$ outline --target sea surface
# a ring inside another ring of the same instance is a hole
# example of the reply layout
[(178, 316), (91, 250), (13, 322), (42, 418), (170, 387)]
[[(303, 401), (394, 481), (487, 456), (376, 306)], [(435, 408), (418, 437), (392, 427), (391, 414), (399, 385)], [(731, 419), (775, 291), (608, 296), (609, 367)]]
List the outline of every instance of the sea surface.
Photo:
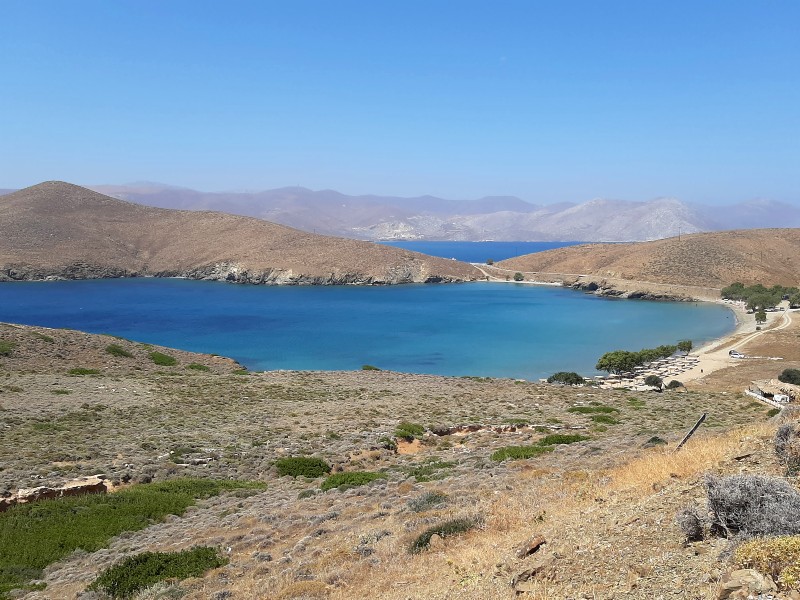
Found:
[(584, 243), (573, 241), (547, 242), (521, 242), (517, 241), (501, 242), (492, 241), (474, 242), (452, 241), (382, 241), (381, 244), (402, 248), (442, 258), (454, 258), (461, 261), (476, 263), (484, 263), (488, 260), (498, 261), (526, 254)]
[(674, 303), (600, 298), (565, 288), (524, 284), (482, 282), (440, 285), (271, 287), (172, 279), (142, 278), (77, 281), (0, 283), (0, 321), (112, 334), (138, 341), (233, 357), (252, 370), (293, 369), (332, 370), (358, 369), (365, 364), (403, 372), (535, 379), (563, 370), (592, 374), (599, 355), (614, 349), (636, 350), (691, 338), (697, 344), (729, 333), (735, 326), (734, 314), (723, 306), (701, 303)]

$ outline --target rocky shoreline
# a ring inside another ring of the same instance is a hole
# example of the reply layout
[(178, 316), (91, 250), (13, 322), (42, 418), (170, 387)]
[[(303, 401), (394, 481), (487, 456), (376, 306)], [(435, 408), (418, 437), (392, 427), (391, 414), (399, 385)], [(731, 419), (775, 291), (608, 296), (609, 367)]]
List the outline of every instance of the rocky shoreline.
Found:
[(609, 284), (605, 280), (601, 280), (599, 283), (592, 280), (585, 281), (582, 280), (571, 283), (564, 281), (563, 286), (600, 296), (626, 299), (637, 299), (655, 301), (663, 301), (686, 302), (698, 301), (700, 299), (678, 293), (660, 292), (640, 290), (635, 289), (629, 290), (620, 289)]
[(148, 277), (181, 278), (208, 281), (220, 281), (256, 285), (393, 285), (411, 283), (455, 283), (469, 281), (468, 279), (424, 273), (421, 269), (415, 269), (408, 266), (399, 266), (378, 277), (356, 272), (344, 272), (321, 275), (294, 272), (290, 269), (280, 269), (250, 270), (236, 263), (219, 263), (188, 269), (150, 271), (146, 269), (139, 271), (110, 266), (95, 265), (88, 263), (74, 263), (60, 267), (36, 267), (29, 265), (7, 265), (0, 268), (0, 282), (21, 281), (51, 281)]

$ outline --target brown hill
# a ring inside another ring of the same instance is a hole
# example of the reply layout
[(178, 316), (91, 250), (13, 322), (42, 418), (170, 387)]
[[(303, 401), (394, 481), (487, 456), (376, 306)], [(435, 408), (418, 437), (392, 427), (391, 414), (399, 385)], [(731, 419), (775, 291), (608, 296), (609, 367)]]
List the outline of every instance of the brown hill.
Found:
[(256, 283), (392, 283), (469, 280), (480, 274), (470, 265), (370, 243), (313, 234), (256, 219), (213, 212), (191, 212), (147, 207), (112, 198), (72, 184), (52, 181), (36, 185), (5, 196), (0, 201), (0, 279), (44, 279), (50, 277), (85, 278), (153, 275), (226, 280)]
[(698, 286), (720, 288), (738, 280), (746, 284), (762, 283), (766, 285), (777, 284), (795, 286), (800, 282), (800, 229), (757, 229), (695, 234), (648, 242), (616, 244), (592, 244), (569, 247), (509, 259), (496, 264), (501, 268), (518, 271), (553, 274), (585, 275), (597, 278), (613, 278), (632, 281), (688, 286)]

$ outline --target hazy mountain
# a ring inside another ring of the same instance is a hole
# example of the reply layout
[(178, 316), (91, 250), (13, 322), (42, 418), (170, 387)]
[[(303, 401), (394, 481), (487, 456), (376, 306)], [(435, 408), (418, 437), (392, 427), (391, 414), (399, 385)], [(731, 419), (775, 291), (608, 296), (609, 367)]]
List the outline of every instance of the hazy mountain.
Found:
[(416, 239), (427, 240), (466, 240), (546, 241), (561, 240), (601, 241), (637, 241), (658, 239), (692, 232), (780, 226), (800, 227), (800, 208), (774, 201), (760, 200), (725, 206), (711, 206), (686, 203), (676, 199), (664, 198), (643, 202), (597, 199), (578, 204), (568, 203), (536, 205), (515, 197), (499, 196), (470, 200), (452, 200), (429, 196), (410, 198), (370, 195), (350, 196), (331, 190), (315, 191), (300, 187), (288, 187), (259, 192), (210, 193), (146, 182), (121, 186), (92, 186), (94, 190), (119, 198), (151, 206), (196, 210), (213, 210), (256, 217), (308, 231), (368, 240)]
[(473, 266), (368, 242), (318, 235), (253, 218), (213, 212), (191, 212), (150, 207), (109, 197), (85, 188), (62, 182), (46, 182), (4, 196), (0, 202), (0, 279), (21, 279), (118, 277), (138, 275), (171, 276), (275, 284), (397, 283), (472, 279), (481, 275)]

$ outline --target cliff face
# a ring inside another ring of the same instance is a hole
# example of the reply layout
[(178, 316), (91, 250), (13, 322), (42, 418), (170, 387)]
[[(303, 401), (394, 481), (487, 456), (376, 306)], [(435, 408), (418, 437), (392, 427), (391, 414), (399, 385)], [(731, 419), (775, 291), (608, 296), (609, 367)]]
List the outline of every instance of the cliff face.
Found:
[(481, 274), (470, 265), (371, 243), (312, 234), (256, 219), (219, 213), (178, 211), (141, 206), (112, 198), (64, 182), (47, 182), (3, 197), (0, 201), (0, 281), (20, 280), (75, 279), (142, 276), (171, 276), (258, 284), (285, 285), (383, 284), (464, 281), (475, 279)]

